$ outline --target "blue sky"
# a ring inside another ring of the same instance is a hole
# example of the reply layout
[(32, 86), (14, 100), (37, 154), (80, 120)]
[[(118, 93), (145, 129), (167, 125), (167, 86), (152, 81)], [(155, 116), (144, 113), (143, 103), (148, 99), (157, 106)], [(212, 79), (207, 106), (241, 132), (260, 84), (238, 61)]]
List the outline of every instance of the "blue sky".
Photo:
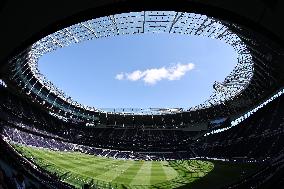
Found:
[(104, 38), (84, 42), (60, 49), (52, 53), (47, 54), (40, 58), (39, 63), (39, 69), (48, 79), (74, 99), (83, 104), (100, 108), (143, 108), (156, 107), (161, 108), (165, 107), (174, 108), (178, 107), (187, 108), (201, 103), (207, 99), (213, 91), (212, 84), (216, 81), (223, 81), (226, 76), (232, 71), (237, 62), (237, 56), (232, 47), (219, 40), (204, 37), (192, 36), (177, 34), (138, 34), (134, 35), (129, 35)]

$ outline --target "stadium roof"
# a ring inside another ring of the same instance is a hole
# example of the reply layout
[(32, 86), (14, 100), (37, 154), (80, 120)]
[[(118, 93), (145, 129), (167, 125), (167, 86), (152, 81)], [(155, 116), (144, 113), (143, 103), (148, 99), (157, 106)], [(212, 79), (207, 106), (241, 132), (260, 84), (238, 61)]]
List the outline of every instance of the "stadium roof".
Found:
[[(253, 75), (253, 61), (249, 51), (245, 44), (237, 35), (233, 33), (219, 21), (204, 15), (191, 13), (168, 11), (144, 11), (140, 12), (132, 12), (106, 16), (82, 22), (60, 30), (43, 38), (32, 45), (31, 51), (29, 52), (30, 56), (28, 63), (31, 68), (32, 75), (43, 85), (59, 97), (72, 104), (83, 107), (88, 109), (95, 110), (95, 108), (84, 106), (76, 102), (69, 96), (59, 89), (42, 74), (38, 68), (38, 61), (41, 56), (61, 48), (88, 40), (93, 40), (108, 37), (122, 35), (130, 35), (144, 33), (162, 33), (194, 35), (207, 37), (220, 40), (232, 46), (238, 55), (237, 61), (234, 70), (226, 77), (222, 83), (216, 83), (214, 86), (215, 90), (208, 100), (192, 109), (204, 108), (216, 105), (234, 97), (245, 89)], [(42, 92), (34, 84), (26, 85), (30, 91), (39, 94)], [(48, 96), (42, 99), (48, 101)], [(28, 77), (26, 81), (31, 81)], [(22, 70), (26, 72), (23, 68)]]
[[(4, 3), (1, 13), (4, 17), (10, 18), (9, 22), (3, 21), (4, 28), (2, 37), (4, 46), (0, 59), (6, 64), (8, 59), (13, 64), (22, 60), (36, 60), (44, 51), (34, 44), (31, 48), (33, 53), (31, 55), (29, 45), (33, 44), (41, 38), (53, 32), (60, 30), (62, 35), (68, 35), (69, 31), (63, 28), (85, 20), (108, 15), (120, 15), (120, 19), (124, 19), (121, 12), (137, 11), (138, 16), (136, 16), (138, 20), (147, 16), (142, 11), (149, 10), (173, 10), (178, 11), (173, 14), (168, 15), (168, 20), (175, 24), (176, 19), (185, 12), (196, 12), (208, 15), (214, 17), (217, 23), (219, 21), (233, 33), (232, 38), (242, 38), (238, 42), (244, 43), (250, 49), (242, 54), (251, 54), (257, 69), (253, 77), (250, 81), (250, 85), (244, 85), (246, 86), (242, 93), (233, 91), (232, 95), (238, 94), (238, 96), (225, 105), (230, 107), (227, 112), (232, 113), (232, 109), (239, 111), (263, 99), (283, 85), (283, 78), (282, 74), (283, 67), (280, 63), (283, 57), (283, 51), (282, 47), (284, 38), (281, 33), (281, 28), (277, 22), (279, 15), (283, 14), (279, 8), (280, 6), (275, 6), (278, 2), (254, 1), (247, 2), (243, 1), (223, 2), (209, 2), (201, 0), (192, 2), (182, 1), (178, 4), (172, 1), (166, 3), (162, 1), (133, 1), (128, 0), (115, 2), (109, 1), (102, 1), (89, 4), (83, 2), (79, 4), (61, 4), (57, 2), (55, 7), (50, 0), (44, 8), (40, 7), (36, 10), (38, 15), (37, 20), (41, 18), (43, 22), (35, 22), (34, 16), (35, 12), (29, 10), (37, 4), (31, 6), (27, 3), (15, 5), (11, 2)], [(111, 23), (112, 30), (105, 33), (111, 35), (116, 32), (121, 31), (123, 32), (122, 28), (114, 29), (120, 25), (117, 25), (115, 16), (104, 17)], [(48, 42), (52, 41), (52, 45), (49, 50), (63, 45), (68, 45), (68, 42), (58, 42), (57, 36), (50, 37), (43, 46), (48, 48)], [(63, 93), (56, 93), (55, 99), (60, 96), (67, 101), (59, 103), (55, 111), (59, 114), (61, 110), (66, 113), (66, 108), (65, 103), (71, 99), (65, 97)], [(89, 36), (99, 37), (88, 28), (89, 23), (83, 22), (79, 27), (75, 27), (73, 31), (85, 29)], [(90, 115), (89, 108), (85, 107), (75, 114), (77, 116), (82, 116), (88, 119), (93, 119), (95, 115)], [(25, 89), (32, 89), (24, 79), (19, 77), (15, 78), (15, 72), (8, 77), (22, 82), (20, 88)], [(21, 11), (26, 11), (22, 18), (11, 16), (12, 10), (19, 11), (17, 15), (20, 15)], [(227, 81), (223, 83), (216, 83), (214, 86), (217, 92), (221, 92), (224, 85)], [(7, 35), (11, 36), (19, 28), (25, 28), (7, 41), (3, 36)], [(45, 16), (44, 11), (52, 7), (53, 13), (49, 18)], [(199, 19), (203, 28), (206, 22), (212, 22), (207, 18)], [(18, 21), (22, 20), (24, 24), (25, 19), (30, 21), (31, 24), (25, 27)], [(69, 35), (70, 41), (76, 42), (80, 40)], [(174, 24), (170, 24), (166, 31), (172, 31)], [(70, 102), (68, 107), (81, 106)], [(54, 99), (49, 108), (53, 108), (56, 101)], [(31, 90), (25, 90), (21, 92), (30, 94)], [(146, 22), (137, 22), (136, 27)], [(145, 27), (140, 27), (139, 31), (144, 31)], [(226, 90), (226, 94), (231, 95), (230, 90)], [(33, 67), (33, 73), (36, 73), (36, 67)], [(269, 19), (270, 16), (274, 16), (274, 20)], [(39, 98), (41, 104), (46, 103)], [(35, 84), (34, 78), (29, 79)], [(210, 107), (212, 101), (205, 107)], [(12, 25), (16, 20), (18, 24)], [(14, 66), (12, 72), (17, 70)], [(240, 73), (239, 71), (245, 69), (241, 69), (234, 73)], [(36, 94), (42, 94), (38, 90)], [(60, 9), (61, 5), (66, 8)], [(203, 29), (195, 31), (197, 33)], [(134, 31), (126, 31), (130, 33)]]
[(192, 12), (196, 12), (217, 18), (228, 19), (234, 22), (244, 25), (260, 32), (269, 38), (283, 44), (284, 38), (284, 29), (279, 22), (283, 15), (283, 11), (284, 2), (277, 0), (253, 0), (249, 1), (241, 0), (234, 0), (230, 1), (222, 0), (218, 1), (198, 0), (192, 1), (182, 0), (177, 3), (174, 1), (168, 1), (158, 0), (154, 2), (150, 0), (132, 0), (114, 1), (110, 0), (96, 1), (84, 1), (80, 2), (58, 1), (53, 0), (37, 2), (37, 1), (20, 2), (12, 0), (11, 1), (3, 0), (0, 5), (1, 35), (0, 34), (1, 44), (1, 49), (0, 62), (8, 59), (17, 52), (47, 35), (63, 28), (87, 19), (124, 12), (150, 10), (170, 10)]

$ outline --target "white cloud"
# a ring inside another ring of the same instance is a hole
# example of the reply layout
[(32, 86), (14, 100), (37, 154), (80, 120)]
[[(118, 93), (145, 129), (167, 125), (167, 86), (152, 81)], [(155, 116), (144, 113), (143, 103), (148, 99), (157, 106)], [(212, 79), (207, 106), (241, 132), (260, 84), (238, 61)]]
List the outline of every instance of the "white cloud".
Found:
[(124, 79), (132, 81), (135, 81), (142, 80), (147, 84), (153, 85), (160, 81), (164, 79), (169, 80), (179, 80), (183, 76), (189, 71), (193, 70), (195, 67), (194, 63), (182, 64), (178, 63), (178, 64), (168, 67), (155, 68), (149, 69), (142, 71), (140, 70), (136, 70), (130, 73), (123, 73), (117, 74), (115, 78), (118, 80), (122, 80)]
[(165, 79), (167, 78), (169, 74), (167, 69), (164, 67), (157, 69), (149, 69), (145, 71), (144, 70), (145, 76), (143, 79), (144, 82), (148, 84), (156, 84), (156, 82), (161, 81), (159, 80)]
[(115, 79), (119, 80), (123, 80), (124, 78), (124, 74), (122, 73), (118, 74), (115, 76)]
[(132, 81), (136, 81), (140, 79), (144, 76), (144, 72), (143, 74), (140, 70), (137, 70), (131, 73), (126, 73), (126, 78)]
[(169, 72), (170, 74), (169, 73), (169, 78), (167, 79), (172, 80), (179, 80), (184, 74), (185, 76), (185, 73), (193, 69), (194, 69), (195, 65), (191, 63), (187, 64), (177, 64), (177, 65), (170, 68)]

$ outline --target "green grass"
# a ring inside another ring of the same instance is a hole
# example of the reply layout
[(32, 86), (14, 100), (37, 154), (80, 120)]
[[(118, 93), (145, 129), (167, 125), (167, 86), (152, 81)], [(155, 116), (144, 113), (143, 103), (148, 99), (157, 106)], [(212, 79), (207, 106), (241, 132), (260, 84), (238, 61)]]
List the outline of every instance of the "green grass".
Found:
[[(58, 175), (62, 180), (79, 188), (85, 183), (90, 183), (98, 188), (115, 188), (120, 189), (129, 188), (134, 189), (159, 188), (163, 189), (180, 188), (214, 188), (212, 184), (213, 182), (214, 186), (219, 186), (230, 183), (236, 180), (243, 169), (243, 167), (238, 165), (232, 168), (229, 164), (223, 163), (217, 163), (214, 168), (215, 161), (214, 163), (208, 161), (194, 160), (159, 161), (145, 161), (123, 160), (102, 157), (75, 152), (68, 152), (54, 151), (46, 149), (41, 149), (32, 147), (13, 145), (20, 153), (31, 160), (37, 165), (43, 168), (49, 172)], [(252, 165), (248, 170), (254, 170)], [(215, 180), (219, 178), (219, 182)]]

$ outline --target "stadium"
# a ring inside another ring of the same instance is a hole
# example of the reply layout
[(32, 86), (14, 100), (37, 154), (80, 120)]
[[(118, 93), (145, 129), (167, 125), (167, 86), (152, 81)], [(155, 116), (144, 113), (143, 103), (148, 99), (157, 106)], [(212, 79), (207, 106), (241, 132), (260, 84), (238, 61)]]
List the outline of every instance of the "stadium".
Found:
[[(0, 5), (1, 34), (0, 81), (0, 188), (67, 188), (110, 188), (114, 189), (165, 188), (258, 188), (262, 189), (283, 188), (284, 184), (284, 95), (284, 68), (283, 64), (284, 56), (283, 42), (284, 38), (281, 22), (283, 3), (277, 0), (228, 1), (182, 0), (178, 3), (173, 1), (123, 0), (105, 0), (101, 1), (60, 2), (47, 1), (42, 4), (33, 1), (25, 2), (3, 1)], [(46, 55), (69, 46), (75, 46), (86, 41), (92, 41), (120, 36), (134, 36), (148, 34), (160, 35), (164, 33), (172, 35), (177, 34), (210, 38), (224, 43), (232, 47), (237, 55), (237, 59), (234, 69), (220, 82), (215, 82), (212, 87), (214, 91), (203, 103), (187, 108), (130, 108), (104, 109), (79, 103), (49, 80), (39, 69), (39, 60)]]

